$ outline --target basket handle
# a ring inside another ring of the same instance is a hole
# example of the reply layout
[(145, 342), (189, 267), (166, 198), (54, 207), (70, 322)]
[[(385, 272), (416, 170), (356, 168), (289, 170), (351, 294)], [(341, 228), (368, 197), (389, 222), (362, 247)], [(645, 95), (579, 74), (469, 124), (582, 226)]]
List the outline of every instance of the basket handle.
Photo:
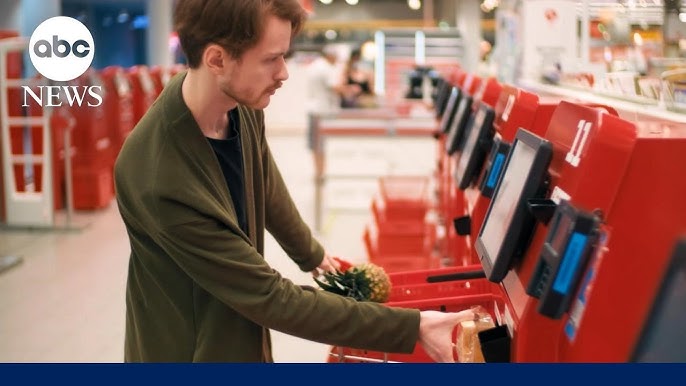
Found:
[(434, 283), (452, 281), (464, 280), (475, 279), (486, 278), (485, 272), (482, 270), (477, 270), (473, 271), (469, 271), (447, 274), (427, 276), (426, 281), (429, 283)]

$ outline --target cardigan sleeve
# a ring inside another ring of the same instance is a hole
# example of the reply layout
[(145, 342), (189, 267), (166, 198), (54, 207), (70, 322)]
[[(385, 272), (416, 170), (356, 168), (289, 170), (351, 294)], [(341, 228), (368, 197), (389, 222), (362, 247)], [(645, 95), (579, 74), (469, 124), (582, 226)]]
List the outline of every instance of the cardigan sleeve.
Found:
[(165, 251), (198, 285), (247, 318), (263, 326), (306, 339), (328, 344), (391, 352), (412, 352), (418, 339), (419, 321), (419, 311), (412, 309), (392, 308), (378, 303), (360, 302), (319, 290), (307, 290), (296, 285), (271, 268), (254, 248), (219, 222), (206, 218), (199, 218), (195, 221), (163, 228), (158, 235), (158, 243)]
[(288, 255), (299, 267), (304, 272), (311, 271), (321, 264), (324, 256), (324, 249), (314, 237), (309, 227), (303, 220), (296, 206), (293, 201), (279, 170), (276, 164), (266, 141), (263, 136), (261, 145), (262, 151), (262, 160), (266, 179), (265, 200), (265, 226)]

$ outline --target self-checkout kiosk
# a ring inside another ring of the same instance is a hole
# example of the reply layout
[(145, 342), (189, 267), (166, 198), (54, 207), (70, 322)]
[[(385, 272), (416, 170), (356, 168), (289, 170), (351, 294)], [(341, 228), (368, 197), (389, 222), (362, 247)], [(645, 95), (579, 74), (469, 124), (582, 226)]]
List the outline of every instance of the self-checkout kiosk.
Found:
[(506, 298), (505, 307), (496, 315), (512, 337), (511, 360), (519, 362), (540, 361), (627, 361), (666, 265), (666, 258), (678, 234), (686, 229), (686, 180), (677, 176), (686, 175), (686, 165), (678, 161), (686, 151), (686, 130), (660, 123), (636, 124), (623, 120), (600, 109), (561, 102), (554, 113), (544, 137), (525, 130), (518, 130), (476, 241), (476, 250), (489, 280), (502, 283)]
[[(642, 323), (649, 310), (658, 287), (676, 238), (686, 230), (686, 181), (682, 178), (686, 173), (686, 165), (680, 161), (686, 151), (686, 131), (683, 127), (656, 122), (636, 125), (636, 141), (622, 179), (615, 192), (615, 196), (610, 209), (603, 213), (580, 193), (572, 196), (570, 184), (558, 184), (560, 190), (571, 196), (570, 201), (580, 210), (593, 211), (604, 221), (599, 232), (599, 245), (591, 251), (589, 265), (582, 275), (566, 317), (562, 319), (564, 327), (559, 336), (558, 361), (624, 361), (628, 360)], [(571, 162), (586, 156), (578, 152), (580, 156), (570, 155)], [(590, 188), (583, 193), (593, 195)], [(605, 179), (610, 176), (598, 176)]]
[(479, 89), (470, 97), (466, 96), (461, 102), (456, 111), (455, 119), (448, 132), (445, 144), (445, 153), (448, 157), (447, 168), (444, 182), (447, 187), (446, 192), (442, 199), (445, 203), (446, 235), (446, 248), (444, 254), (452, 264), (461, 265), (471, 265), (479, 262), (470, 258), (472, 249), (468, 239), (458, 237), (454, 223), (455, 219), (461, 217), (468, 211), (474, 196), (465, 190), (476, 184), (485, 158), (493, 138), (493, 123), (495, 115), (494, 108), (501, 92), (502, 86), (496, 79), (491, 78), (481, 82)]
[[(536, 95), (505, 84), (498, 98), (493, 114), (493, 130), (489, 138), (478, 140), (478, 133), (473, 133), (476, 137), (474, 141), (466, 141), (462, 146), (460, 158), (455, 176), (460, 189), (466, 189), (471, 184), (477, 184), (478, 193), (473, 195), (466, 212), (460, 217), (456, 217), (454, 221), (455, 231), (459, 237), (467, 238), (470, 246), (476, 239), (494, 191), (518, 128), (522, 127), (538, 135), (543, 135), (547, 129), (552, 113), (557, 106), (554, 102), (539, 103), (539, 99)], [(470, 248), (471, 252), (470, 258), (472, 264), (481, 264), (474, 248)], [(462, 169), (459, 164), (467, 165)], [(471, 165), (472, 170), (466, 169)]]
[[(451, 183), (450, 173), (452, 168), (451, 155), (447, 150), (453, 140), (455, 132), (463, 130), (469, 120), (471, 113), (471, 105), (473, 101), (472, 87), (475, 83), (473, 76), (467, 76), (463, 87), (454, 87), (448, 102), (444, 116), (439, 127), (441, 133), (438, 150), (439, 158), (439, 179), (440, 197), (439, 201), (442, 206), (439, 210), (442, 214), (450, 213), (450, 209), (446, 206), (450, 201), (448, 200)], [(478, 78), (476, 82), (481, 82)]]
[(444, 113), (447, 103), (449, 97), (452, 90), (453, 86), (446, 78), (439, 78), (438, 84), (433, 99), (436, 120), (440, 120)]
[[(467, 74), (460, 78), (461, 83), (454, 86), (446, 103), (446, 107), (439, 124), (437, 154), (438, 158), (437, 165), (436, 183), (437, 211), (440, 223), (444, 224), (441, 228), (444, 232), (439, 232), (439, 254), (446, 259), (454, 259), (454, 254), (449, 250), (456, 248), (464, 251), (465, 246), (449, 246), (446, 232), (449, 230), (450, 213), (455, 212), (454, 206), (462, 206), (463, 198), (451, 200), (452, 180), (452, 159), (445, 149), (451, 133), (458, 128), (464, 127), (469, 119), (473, 97), (481, 84), (481, 78), (477, 77), (472, 74)], [(446, 265), (454, 265), (453, 261), (446, 261)]]

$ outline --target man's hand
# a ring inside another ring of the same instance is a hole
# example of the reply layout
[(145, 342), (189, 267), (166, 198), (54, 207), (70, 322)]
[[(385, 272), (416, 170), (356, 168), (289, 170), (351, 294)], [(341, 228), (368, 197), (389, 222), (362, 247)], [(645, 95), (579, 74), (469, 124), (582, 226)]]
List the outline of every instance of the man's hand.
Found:
[(327, 272), (335, 273), (340, 267), (340, 263), (327, 254), (326, 253), (320, 265), (316, 269), (311, 272), (314, 277), (317, 277)]
[(419, 342), (425, 351), (435, 362), (444, 363), (454, 363), (453, 353), (452, 332), (459, 322), (473, 320), (478, 316), (471, 310), (466, 310), (455, 313), (445, 313), (437, 311), (422, 311), (420, 315)]

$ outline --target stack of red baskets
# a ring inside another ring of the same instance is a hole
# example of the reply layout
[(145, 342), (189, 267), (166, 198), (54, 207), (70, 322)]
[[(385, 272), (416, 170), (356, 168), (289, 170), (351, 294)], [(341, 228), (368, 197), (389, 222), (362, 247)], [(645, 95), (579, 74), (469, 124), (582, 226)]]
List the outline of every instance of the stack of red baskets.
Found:
[(439, 261), (433, 257), (436, 236), (435, 223), (427, 220), (427, 213), (429, 209), (429, 178), (424, 176), (386, 176), (379, 179), (380, 189), (371, 206), (373, 221), (367, 226), (364, 236), (364, 240), (369, 260), (382, 267), (388, 272), (394, 272), (438, 267)]

